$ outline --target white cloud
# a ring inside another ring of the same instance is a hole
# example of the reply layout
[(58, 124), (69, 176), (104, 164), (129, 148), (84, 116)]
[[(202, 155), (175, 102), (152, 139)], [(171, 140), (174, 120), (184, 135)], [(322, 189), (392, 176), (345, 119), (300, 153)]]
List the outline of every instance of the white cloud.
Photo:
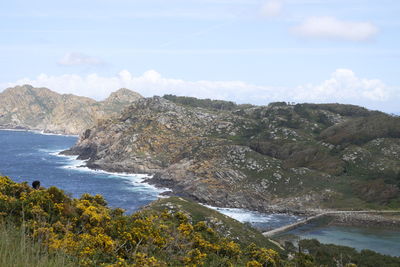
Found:
[(58, 63), (61, 65), (67, 66), (86, 65), (96, 65), (103, 64), (103, 63), (100, 59), (86, 55), (81, 53), (74, 52), (72, 53), (68, 53), (63, 56)]
[(267, 0), (263, 5), (261, 10), (262, 14), (263, 15), (267, 17), (274, 17), (280, 15), (282, 11), (283, 7), (283, 0)]
[(298, 87), (295, 91), (294, 98), (301, 101), (320, 102), (359, 102), (359, 100), (370, 101), (378, 101), (382, 102), (387, 101), (392, 94), (391, 89), (381, 81), (376, 79), (365, 79), (357, 77), (353, 71), (346, 69), (337, 69), (331, 76), (331, 78), (317, 85), (310, 84)]
[(282, 87), (261, 86), (239, 81), (188, 81), (163, 77), (160, 73), (150, 70), (139, 76), (134, 76), (126, 69), (111, 77), (104, 77), (97, 74), (92, 74), (85, 76), (70, 74), (55, 76), (43, 74), (34, 79), (25, 78), (11, 83), (0, 85), (4, 88), (24, 84), (30, 84), (36, 87), (46, 87), (61, 93), (69, 93), (91, 97), (99, 100), (105, 98), (112, 92), (120, 88), (128, 88), (147, 96), (170, 94), (235, 101), (239, 103), (267, 104), (274, 101), (317, 102), (321, 103), (334, 102), (364, 105), (373, 103), (384, 106), (387, 101), (396, 101), (400, 100), (396, 92), (380, 80), (359, 78), (353, 71), (346, 69), (337, 69), (330, 78), (318, 84), (308, 84), (292, 88)]
[(379, 30), (376, 26), (369, 22), (358, 22), (346, 21), (340, 20), (334, 17), (311, 17), (306, 19), (299, 25), (293, 28), (292, 27), (292, 32), (300, 36), (309, 38), (324, 39), (331, 39), (353, 41), (366, 41), (371, 39), (377, 34)]

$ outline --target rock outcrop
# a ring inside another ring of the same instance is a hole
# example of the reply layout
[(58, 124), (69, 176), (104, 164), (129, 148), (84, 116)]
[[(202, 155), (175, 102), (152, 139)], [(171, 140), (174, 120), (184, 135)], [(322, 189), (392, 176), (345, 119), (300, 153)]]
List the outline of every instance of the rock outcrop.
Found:
[(274, 103), (267, 106), (229, 105), (229, 109), (217, 102), (193, 99), (168, 97), (175, 102), (160, 97), (142, 98), (133, 103), (119, 115), (99, 122), (83, 134), (76, 146), (65, 152), (86, 160), (89, 167), (112, 171), (155, 174), (149, 183), (171, 188), (176, 195), (188, 197), (204, 203), (219, 206), (245, 208), (262, 211), (304, 210), (310, 208), (332, 208), (351, 209), (373, 205), (390, 206), (399, 201), (400, 167), (400, 122), (399, 118), (349, 105), (330, 104), (322, 105), (307, 104), (289, 105), (285, 103)]
[(138, 94), (127, 89), (121, 89), (111, 94), (106, 100), (98, 102), (92, 99), (68, 94), (61, 95), (46, 88), (35, 88), (29, 85), (25, 85), (7, 89), (0, 94), (0, 128), (17, 128), (65, 134), (81, 134), (83, 130), (87, 129), (95, 124), (97, 120), (119, 114), (128, 104), (142, 97)]

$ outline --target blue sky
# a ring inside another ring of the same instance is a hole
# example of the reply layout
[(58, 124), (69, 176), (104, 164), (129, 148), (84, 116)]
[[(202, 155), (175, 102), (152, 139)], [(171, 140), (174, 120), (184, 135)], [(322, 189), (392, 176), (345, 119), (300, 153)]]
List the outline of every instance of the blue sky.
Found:
[(390, 112), (400, 113), (400, 16), (400, 1), (396, 0), (167, 0), (109, 0), (29, 1), (15, 0), (0, 2), (0, 60), (1, 64), (0, 81), (0, 91), (15, 84), (30, 83), (36, 86), (45, 86), (62, 93), (73, 93), (101, 99), (118, 87), (127, 87), (148, 96), (167, 93), (232, 100), (241, 103), (266, 104), (273, 101), (314, 102), (336, 102), (357, 104)]

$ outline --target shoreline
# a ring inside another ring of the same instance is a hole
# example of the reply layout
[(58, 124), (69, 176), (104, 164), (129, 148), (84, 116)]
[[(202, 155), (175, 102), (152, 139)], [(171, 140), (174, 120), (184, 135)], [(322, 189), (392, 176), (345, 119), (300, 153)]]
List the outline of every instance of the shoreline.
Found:
[(61, 154), (62, 150), (56, 150), (58, 151), (49, 152), (49, 154), (58, 157), (66, 158), (70, 160), (71, 164), (63, 166), (63, 168), (72, 170), (97, 173), (116, 176), (123, 177), (138, 177), (140, 183), (154, 190), (158, 195), (158, 197), (163, 197), (163, 194), (168, 192), (171, 189), (167, 188), (155, 187), (155, 186), (146, 182), (147, 178), (148, 179), (152, 177), (148, 174), (135, 173), (119, 172), (113, 172), (100, 169), (96, 169), (88, 167), (86, 161), (77, 159), (77, 156), (73, 155), (69, 155)]
[[(276, 214), (302, 216), (311, 216), (323, 213), (335, 212), (335, 210), (319, 209), (311, 209), (295, 210), (288, 208), (271, 205), (262, 210), (243, 207), (238, 207), (226, 205), (216, 205), (212, 203), (206, 203), (199, 201), (187, 194), (176, 192), (176, 189), (162, 184), (157, 183), (157, 181), (152, 179), (156, 172), (157, 171), (147, 171), (143, 169), (139, 172), (132, 172), (132, 170), (123, 170), (118, 166), (103, 166), (96, 164), (91, 164), (87, 161), (77, 159), (79, 155), (74, 155), (67, 153), (63, 153), (65, 150), (50, 151), (49, 153), (58, 157), (70, 158), (72, 165), (68, 168), (80, 171), (87, 171), (98, 172), (110, 175), (127, 176), (140, 176), (140, 183), (152, 187), (158, 194), (158, 198), (161, 198), (169, 196), (181, 196), (186, 197), (200, 204), (212, 207), (216, 209), (236, 209), (245, 212), (252, 212), (267, 216), (272, 214)], [(385, 228), (391, 228), (400, 229), (400, 216), (397, 218), (388, 218), (384, 216), (377, 216), (383, 211), (377, 210), (370, 210), (371, 214), (365, 215), (355, 211), (347, 211), (346, 215), (342, 214), (328, 215), (334, 219), (329, 224), (334, 225), (365, 227), (366, 226), (375, 226)], [(71, 137), (75, 137), (77, 136), (60, 134), (44, 133), (36, 130), (24, 129), (9, 129), (1, 128), (0, 130), (20, 132), (32, 132), (36, 134), (66, 136)], [(400, 212), (394, 210), (390, 212), (399, 214)], [(75, 163), (72, 161), (78, 161)]]
[[(391, 225), (395, 225), (395, 227), (400, 229), (400, 210), (348, 210), (344, 211), (329, 209), (314, 209), (294, 210), (289, 208), (274, 206), (272, 205), (267, 207), (262, 211), (260, 210), (247, 208), (230, 206), (216, 206), (211, 203), (207, 203), (201, 202), (192, 197), (188, 194), (177, 193), (169, 184), (161, 184), (152, 179), (156, 173), (141, 171), (139, 174), (146, 175), (148, 176), (142, 181), (159, 189), (167, 189), (169, 190), (159, 194), (162, 196), (176, 196), (188, 198), (202, 205), (212, 207), (216, 209), (234, 209), (245, 210), (266, 215), (275, 214), (279, 214), (291, 216), (298, 216), (309, 217), (319, 215), (330, 216), (336, 218), (336, 224), (346, 226), (363, 226), (367, 225), (371, 226), (375, 225), (385, 227)], [(109, 173), (126, 175), (133, 174), (138, 174), (123, 170), (117, 167), (110, 168), (102, 166), (98, 164), (90, 164), (90, 162), (84, 161), (86, 168), (97, 171), (102, 171)], [(399, 218), (391, 221), (383, 216), (376, 216), (381, 213), (392, 213), (399, 214)], [(75, 156), (77, 155), (59, 154), (62, 156)]]
[[(105, 165), (91, 162), (88, 160), (80, 160), (85, 164), (84, 167), (95, 171), (103, 171), (107, 173), (122, 174), (139, 174), (148, 176), (141, 182), (151, 185), (158, 189), (168, 189), (167, 191), (160, 193), (161, 197), (175, 196), (180, 197), (187, 198), (199, 204), (212, 207), (216, 209), (237, 209), (266, 215), (267, 216), (273, 214), (278, 214), (290, 216), (303, 216), (316, 214), (318, 212), (314, 210), (295, 210), (271, 205), (263, 209), (252, 209), (248, 207), (242, 207), (225, 205), (223, 206), (205, 202), (199, 200), (189, 194), (179, 192), (179, 187), (177, 190), (173, 184), (167, 181), (160, 183), (160, 181), (154, 178), (160, 170), (152, 170), (144, 168), (126, 168), (113, 164), (114, 165), (109, 164)], [(68, 149), (60, 152), (60, 156), (73, 157), (79, 157), (79, 155), (75, 154), (73, 150)]]
[(44, 130), (35, 129), (21, 128), (2, 128), (0, 125), (0, 131), (6, 131), (25, 132), (29, 132), (37, 134), (46, 135), (62, 136), (69, 137), (74, 137), (78, 138), (79, 136), (80, 135), (68, 134), (62, 133), (49, 131), (47, 132)]
[(327, 217), (331, 217), (332, 221), (329, 222), (328, 225), (346, 226), (363, 227), (371, 228), (372, 227), (376, 227), (388, 229), (393, 229), (400, 230), (400, 211), (389, 211), (385, 212), (381, 211), (371, 211), (371, 213), (359, 213), (339, 214), (328, 214)]
[(333, 211), (322, 213), (309, 217), (307, 217), (300, 221), (274, 229), (264, 232), (263, 235), (269, 237), (278, 237), (292, 231), (305, 226), (314, 224), (318, 227), (337, 226), (364, 228), (378, 228), (385, 229), (400, 230), (400, 211), (366, 211)]
[[(125, 177), (136, 176), (140, 176), (140, 183), (150, 187), (158, 194), (157, 198), (164, 198), (170, 196), (168, 195), (175, 196), (177, 195), (173, 193), (170, 188), (162, 187), (157, 187), (152, 184), (147, 182), (153, 175), (140, 173), (142, 174), (128, 172), (116, 171), (112, 171), (104, 170), (100, 168), (94, 168), (89, 165), (87, 161), (77, 159), (77, 155), (71, 155), (60, 153), (64, 150), (56, 150), (58, 151), (47, 152), (54, 156), (66, 158), (70, 160), (72, 164), (64, 166), (65, 168), (72, 169), (80, 171), (86, 171), (100, 173)], [(199, 204), (207, 207), (211, 209), (216, 210), (223, 214), (232, 218), (242, 223), (266, 223), (275, 215), (282, 215), (290, 217), (298, 217), (292, 220), (301, 220), (301, 218), (292, 214), (284, 213), (268, 213), (260, 212), (243, 208), (218, 207), (208, 205), (195, 201)], [(220, 209), (227, 210), (232, 214), (228, 214)], [(241, 217), (245, 217), (247, 219), (239, 218)], [(260, 233), (262, 231), (259, 229)]]

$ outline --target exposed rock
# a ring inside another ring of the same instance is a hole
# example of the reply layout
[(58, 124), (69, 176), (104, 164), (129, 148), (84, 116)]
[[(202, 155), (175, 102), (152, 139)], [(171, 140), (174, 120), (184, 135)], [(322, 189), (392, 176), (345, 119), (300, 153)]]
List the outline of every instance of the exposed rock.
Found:
[[(133, 103), (119, 115), (99, 122), (81, 136), (78, 144), (64, 153), (79, 155), (79, 159), (87, 159), (89, 167), (113, 171), (155, 174), (148, 182), (161, 186), (171, 188), (176, 195), (185, 196), (207, 204), (264, 211), (277, 211), (298, 210), (332, 207), (349, 208), (349, 205), (363, 205), (370, 201), (379, 205), (386, 205), (400, 198), (398, 189), (400, 164), (396, 157), (400, 152), (399, 139), (395, 138), (399, 119), (384, 114), (373, 112), (354, 106), (333, 104), (329, 105), (289, 105), (281, 103), (258, 107), (250, 106), (236, 106), (230, 102), (203, 100), (167, 96), (177, 103), (159, 97), (141, 98)], [(371, 192), (368, 178), (376, 181), (381, 175), (386, 175), (386, 180), (379, 180), (381, 185), (391, 195), (383, 197), (374, 191), (371, 197), (364, 197), (362, 192)], [(367, 135), (367, 139), (358, 142), (354, 133), (341, 134), (353, 120)], [(372, 176), (359, 174), (364, 165), (384, 167), (375, 169)], [(360, 119), (374, 122), (379, 115), (379, 132), (376, 125), (371, 127), (373, 132), (369, 132), (364, 122), (360, 123)], [(386, 146), (377, 150), (377, 142)], [(350, 140), (339, 136), (351, 136)]]
[(133, 92), (127, 89), (121, 89), (111, 94), (106, 100), (99, 102), (89, 98), (66, 94), (62, 95), (45, 88), (35, 88), (29, 85), (25, 85), (7, 89), (0, 94), (0, 128), (12, 128), (36, 130), (54, 133), (71, 134), (79, 134), (86, 129), (92, 126), (100, 119), (109, 117), (118, 114), (128, 105), (141, 97), (138, 93)]
[(331, 224), (338, 225), (370, 227), (380, 227), (400, 229), (400, 217), (398, 213), (394, 213), (392, 214), (388, 213), (384, 214), (377, 212), (376, 214), (362, 213), (342, 213), (328, 215), (335, 219), (331, 221)]

